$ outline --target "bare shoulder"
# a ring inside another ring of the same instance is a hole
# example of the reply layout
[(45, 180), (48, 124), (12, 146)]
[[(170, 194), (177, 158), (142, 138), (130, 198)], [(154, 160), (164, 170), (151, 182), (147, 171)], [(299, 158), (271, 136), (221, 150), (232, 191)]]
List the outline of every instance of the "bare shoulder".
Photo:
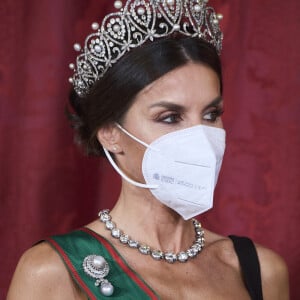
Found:
[(287, 266), (284, 260), (277, 254), (273, 251), (260, 245), (256, 244), (256, 247), (259, 258), (261, 269), (262, 283), (263, 287), (264, 299), (281, 300), (289, 299), (289, 294), (288, 271)]
[[(273, 251), (260, 245), (255, 244), (260, 262), (262, 282), (263, 294), (265, 300), (289, 300), (289, 295), (288, 270), (285, 261), (277, 254)], [(219, 262), (228, 266), (237, 272), (240, 270), (239, 261), (232, 242), (228, 237), (221, 236), (208, 231), (206, 235), (208, 239), (207, 248), (211, 248), (211, 252), (218, 258)]]
[(52, 248), (48, 243), (43, 242), (31, 248), (24, 253), (20, 259), (14, 274), (8, 294), (7, 300), (16, 300), (20, 299), (24, 300), (45, 299), (80, 299), (80, 293), (72, 280), (60, 257)]

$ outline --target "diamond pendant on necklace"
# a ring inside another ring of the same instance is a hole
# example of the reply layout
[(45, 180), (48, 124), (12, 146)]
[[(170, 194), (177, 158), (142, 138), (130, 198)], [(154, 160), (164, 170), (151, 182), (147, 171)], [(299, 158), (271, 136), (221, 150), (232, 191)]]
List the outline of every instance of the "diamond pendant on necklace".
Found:
[(191, 247), (185, 251), (182, 251), (178, 253), (170, 252), (171, 251), (164, 252), (160, 250), (154, 250), (149, 246), (132, 239), (125, 233), (120, 230), (112, 220), (108, 209), (99, 212), (98, 216), (99, 216), (100, 221), (104, 223), (107, 230), (110, 230), (112, 237), (119, 240), (122, 244), (126, 245), (131, 248), (137, 249), (140, 253), (146, 255), (150, 255), (154, 260), (161, 261), (159, 260), (166, 261), (169, 263), (182, 262), (187, 262), (191, 258), (196, 257), (202, 250), (205, 244), (204, 231), (202, 228), (200, 223), (195, 219), (192, 220), (194, 225), (195, 233), (195, 240)]

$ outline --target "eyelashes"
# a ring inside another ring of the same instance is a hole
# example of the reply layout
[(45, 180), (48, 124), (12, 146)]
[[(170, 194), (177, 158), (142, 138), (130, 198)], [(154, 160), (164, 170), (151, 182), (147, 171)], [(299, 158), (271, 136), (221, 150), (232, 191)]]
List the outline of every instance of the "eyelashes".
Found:
[(161, 122), (167, 124), (176, 124), (183, 120), (182, 115), (180, 113), (176, 112), (172, 112), (165, 115), (161, 116), (156, 120), (159, 122)]
[[(170, 112), (161, 114), (157, 117), (154, 119), (158, 122), (160, 122), (168, 125), (177, 124), (182, 121), (184, 120), (184, 118), (183, 113), (174, 111), (175, 112)], [(203, 114), (202, 118), (205, 122), (214, 123), (224, 114), (224, 109), (215, 107), (214, 109)]]
[(208, 112), (207, 113), (203, 115), (203, 119), (206, 121), (213, 123), (217, 121), (219, 117), (220, 118), (224, 113), (224, 110), (220, 108), (216, 108), (212, 111)]

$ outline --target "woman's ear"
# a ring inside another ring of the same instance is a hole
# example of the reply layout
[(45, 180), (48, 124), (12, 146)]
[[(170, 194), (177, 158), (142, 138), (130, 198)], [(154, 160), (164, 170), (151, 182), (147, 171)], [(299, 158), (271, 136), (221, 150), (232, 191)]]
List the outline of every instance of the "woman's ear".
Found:
[(100, 128), (97, 133), (97, 138), (100, 143), (104, 148), (113, 153), (118, 153), (122, 152), (122, 150), (119, 144), (120, 138), (120, 131), (116, 125), (114, 124), (110, 124)]

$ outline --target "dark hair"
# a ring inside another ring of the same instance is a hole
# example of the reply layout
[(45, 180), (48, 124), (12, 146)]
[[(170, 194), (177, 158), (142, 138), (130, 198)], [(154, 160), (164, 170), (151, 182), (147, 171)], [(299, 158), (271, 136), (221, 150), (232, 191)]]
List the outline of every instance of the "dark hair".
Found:
[(73, 90), (70, 96), (70, 102), (74, 112), (71, 116), (71, 121), (76, 131), (76, 141), (85, 148), (87, 154), (94, 155), (103, 155), (103, 150), (96, 136), (99, 128), (114, 122), (121, 122), (122, 118), (129, 108), (134, 100), (137, 94), (148, 85), (169, 72), (190, 62), (200, 63), (208, 66), (215, 71), (219, 78), (222, 92), (222, 75), (220, 59), (214, 47), (205, 41), (195, 38), (178, 36), (169, 38), (161, 39), (151, 42), (132, 50), (125, 55), (114, 65), (107, 71), (105, 75), (96, 82), (87, 96), (79, 98)]

